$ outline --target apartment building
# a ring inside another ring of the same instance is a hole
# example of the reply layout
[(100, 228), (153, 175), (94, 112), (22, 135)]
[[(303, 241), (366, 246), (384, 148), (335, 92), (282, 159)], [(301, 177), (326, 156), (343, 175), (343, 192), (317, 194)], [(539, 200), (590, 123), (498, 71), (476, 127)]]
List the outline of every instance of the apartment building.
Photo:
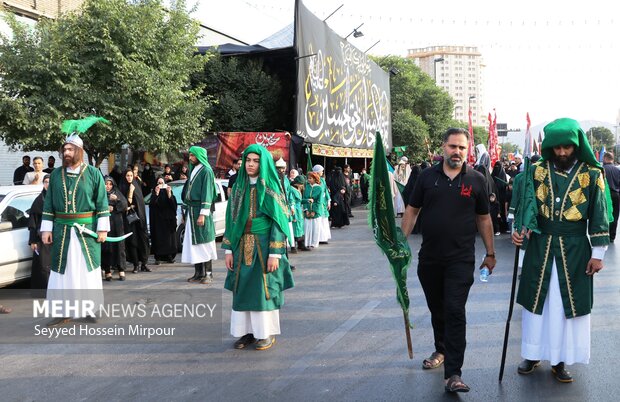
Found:
[(79, 7), (85, 0), (0, 0), (4, 9), (19, 15), (37, 20), (42, 17), (49, 18), (55, 18), (65, 12), (71, 11)]
[(488, 113), (484, 106), (484, 90), (483, 69), (484, 65), (482, 55), (476, 47), (466, 46), (433, 46), (424, 48), (409, 49), (407, 57), (413, 59), (417, 65), (435, 81), (436, 85), (448, 92), (454, 101), (453, 117), (458, 121), (468, 122), (468, 109), (471, 108), (473, 125), (484, 126), (488, 123), (487, 117)]

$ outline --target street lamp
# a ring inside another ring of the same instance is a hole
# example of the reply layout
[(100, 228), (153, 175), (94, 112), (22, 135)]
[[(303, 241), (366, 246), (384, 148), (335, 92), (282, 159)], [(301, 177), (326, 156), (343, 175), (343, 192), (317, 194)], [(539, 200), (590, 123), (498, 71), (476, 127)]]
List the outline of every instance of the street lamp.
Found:
[(459, 108), (463, 109), (463, 106), (459, 105), (455, 105), (454, 110), (454, 119), (457, 120), (457, 109)]
[(437, 82), (436, 73), (436, 64), (439, 62), (443, 62), (444, 60), (444, 58), (442, 57), (438, 57), (433, 60), (434, 64), (434, 79), (435, 83)]

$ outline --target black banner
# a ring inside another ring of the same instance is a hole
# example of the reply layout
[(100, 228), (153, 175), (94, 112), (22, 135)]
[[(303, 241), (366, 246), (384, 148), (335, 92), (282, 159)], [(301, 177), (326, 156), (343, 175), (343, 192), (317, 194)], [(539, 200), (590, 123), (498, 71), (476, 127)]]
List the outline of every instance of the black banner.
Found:
[(295, 46), (298, 54), (297, 134), (309, 142), (335, 146), (370, 149), (374, 147), (376, 131), (381, 131), (385, 148), (391, 148), (391, 119), (389, 75), (363, 53), (334, 32), (322, 21), (315, 16), (299, 0), (296, 18)]

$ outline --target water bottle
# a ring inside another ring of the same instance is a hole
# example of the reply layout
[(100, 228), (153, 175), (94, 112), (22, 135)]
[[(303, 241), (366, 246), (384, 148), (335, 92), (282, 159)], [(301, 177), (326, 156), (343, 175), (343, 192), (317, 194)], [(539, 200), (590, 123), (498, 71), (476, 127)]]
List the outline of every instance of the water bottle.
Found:
[(483, 282), (488, 282), (488, 276), (489, 278), (490, 271), (488, 267), (484, 267), (480, 269), (480, 281)]

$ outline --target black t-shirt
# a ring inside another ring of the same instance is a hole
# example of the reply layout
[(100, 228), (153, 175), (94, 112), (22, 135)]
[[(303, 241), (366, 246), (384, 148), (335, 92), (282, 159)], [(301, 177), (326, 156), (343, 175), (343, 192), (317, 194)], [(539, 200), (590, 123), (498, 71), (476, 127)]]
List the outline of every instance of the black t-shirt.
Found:
[(416, 181), (414, 189), (408, 204), (416, 208), (422, 208), (424, 218), (421, 222), (421, 231), (423, 240), (419, 255), (420, 260), (431, 261), (450, 261), (473, 262), (475, 258), (475, 236), (477, 231), (476, 220), (476, 215), (484, 215), (489, 213), (489, 199), (484, 176), (473, 169), (464, 165), (462, 171), (452, 180), (443, 172), (443, 164), (441, 163), (423, 171)]

